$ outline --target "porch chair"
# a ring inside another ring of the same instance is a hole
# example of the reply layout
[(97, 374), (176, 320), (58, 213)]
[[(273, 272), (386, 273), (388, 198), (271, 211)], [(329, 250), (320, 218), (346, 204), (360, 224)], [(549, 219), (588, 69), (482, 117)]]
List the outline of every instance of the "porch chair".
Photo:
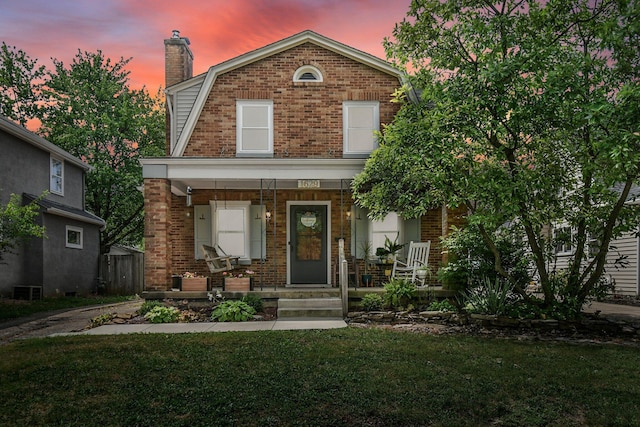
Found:
[(424, 280), (417, 279), (417, 271), (419, 267), (428, 265), (428, 261), (430, 248), (430, 241), (424, 242), (415, 242), (411, 241), (409, 246), (406, 263), (396, 259), (394, 262), (391, 278), (403, 278), (412, 282), (421, 281), (420, 286), (424, 286)]
[[(357, 286), (357, 281), (359, 278), (359, 268), (358, 263), (354, 255), (350, 257), (346, 257), (348, 264), (348, 276), (349, 284), (353, 284)], [(333, 274), (332, 273), (333, 281), (332, 285), (335, 287), (339, 287), (339, 278), (340, 274), (339, 269), (339, 256), (336, 256), (334, 262), (332, 266)]]
[(239, 257), (227, 255), (217, 244), (214, 246), (204, 245), (203, 243), (202, 248), (204, 258), (211, 273), (215, 273), (220, 272), (233, 270), (237, 264)]

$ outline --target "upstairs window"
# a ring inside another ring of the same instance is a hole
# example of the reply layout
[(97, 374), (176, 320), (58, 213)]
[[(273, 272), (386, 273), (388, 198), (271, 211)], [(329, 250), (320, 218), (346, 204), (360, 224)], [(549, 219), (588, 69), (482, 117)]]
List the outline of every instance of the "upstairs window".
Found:
[(50, 191), (54, 194), (63, 195), (64, 181), (64, 164), (62, 160), (51, 156), (50, 161)]
[(373, 150), (377, 147), (377, 139), (375, 135), (375, 131), (379, 131), (379, 102), (372, 102), (351, 101), (343, 103), (343, 151), (345, 157), (368, 157)]
[(323, 82), (323, 76), (321, 72), (315, 67), (307, 65), (302, 67), (298, 68), (294, 74), (293, 81), (296, 82)]
[(242, 100), (244, 101), (237, 101), (236, 115), (237, 123), (236, 129), (237, 133), (237, 145), (236, 150), (237, 156), (241, 156), (269, 157), (273, 156), (273, 101), (267, 100)]

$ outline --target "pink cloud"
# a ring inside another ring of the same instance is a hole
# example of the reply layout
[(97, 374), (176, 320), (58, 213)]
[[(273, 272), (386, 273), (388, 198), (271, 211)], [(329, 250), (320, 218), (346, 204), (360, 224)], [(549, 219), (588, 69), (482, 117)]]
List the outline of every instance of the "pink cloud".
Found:
[(384, 59), (384, 52), (381, 44), (384, 37), (391, 35), (394, 25), (406, 16), (410, 0), (211, 0), (158, 1), (154, 0), (95, 2), (23, 0), (4, 5), (0, 20), (0, 39), (23, 50), (32, 58), (49, 67), (51, 56), (68, 64), (79, 50), (92, 52), (99, 49), (114, 60), (133, 57), (128, 67), (132, 87), (137, 88), (144, 86), (153, 93), (164, 84), (164, 39), (170, 37), (173, 29), (180, 30), (182, 36), (189, 38), (194, 55), (194, 74), (203, 73), (211, 66), (307, 29), (311, 30)]

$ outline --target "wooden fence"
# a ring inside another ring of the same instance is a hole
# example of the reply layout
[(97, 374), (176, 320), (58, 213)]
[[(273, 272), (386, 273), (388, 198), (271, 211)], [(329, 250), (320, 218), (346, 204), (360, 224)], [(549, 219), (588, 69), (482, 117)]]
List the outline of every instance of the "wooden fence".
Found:
[(125, 255), (112, 255), (106, 254), (101, 256), (100, 271), (101, 283), (103, 287), (103, 292), (108, 295), (128, 295), (141, 294), (143, 290), (144, 276), (144, 253), (133, 253)]

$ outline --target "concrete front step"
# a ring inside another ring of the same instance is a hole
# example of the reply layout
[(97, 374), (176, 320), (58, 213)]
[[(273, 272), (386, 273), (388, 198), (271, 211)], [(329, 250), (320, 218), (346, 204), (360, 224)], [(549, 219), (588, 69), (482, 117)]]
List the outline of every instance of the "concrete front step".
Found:
[(343, 318), (342, 307), (342, 303), (340, 298), (280, 298), (278, 301), (278, 307), (277, 314), (278, 318)]

